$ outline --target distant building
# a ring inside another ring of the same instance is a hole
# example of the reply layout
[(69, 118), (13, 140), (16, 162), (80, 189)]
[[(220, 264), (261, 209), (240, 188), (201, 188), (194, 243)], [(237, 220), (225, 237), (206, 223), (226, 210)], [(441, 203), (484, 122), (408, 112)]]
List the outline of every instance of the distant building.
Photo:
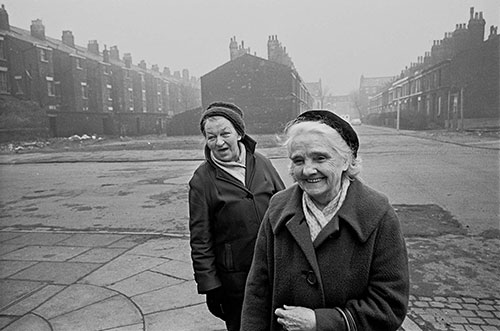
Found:
[(311, 95), (313, 99), (313, 104), (312, 108), (317, 109), (323, 109), (324, 107), (324, 98), (325, 98), (322, 85), (321, 79), (317, 82), (310, 82), (306, 83), (306, 86)]
[(183, 70), (183, 75), (171, 75), (169, 70), (160, 71), (157, 65), (147, 68), (144, 61), (136, 66), (132, 64), (132, 55), (126, 52), (121, 59), (117, 45), (101, 51), (96, 40), (91, 40), (86, 47), (77, 46), (73, 33), (68, 30), (62, 32), (61, 41), (45, 35), (45, 27), (40, 19), (33, 20), (29, 31), (10, 26), (8, 13), (3, 5), (0, 9), (0, 95), (10, 95), (17, 98), (35, 101), (48, 112), (49, 120), (49, 128), (51, 136), (67, 136), (78, 134), (138, 135), (156, 133), (166, 133), (167, 123), (175, 114), (201, 106), (201, 94), (198, 80), (194, 77), (190, 78), (187, 69)]
[(313, 99), (305, 83), (295, 69), (291, 60), (285, 49), (279, 42), (276, 36), (270, 36), (268, 42), (268, 55), (270, 59), (266, 59), (250, 54), (247, 48), (237, 46), (236, 38), (231, 38), (230, 45), (230, 61), (209, 72), (201, 77), (201, 87), (202, 107), (206, 108), (211, 102), (223, 100), (235, 103), (244, 110), (246, 122), (249, 132), (258, 133), (273, 133), (283, 128), (286, 123), (296, 117), (300, 113), (313, 107)]
[(350, 95), (327, 95), (324, 99), (324, 108), (330, 110), (336, 114), (340, 116), (344, 116), (345, 118), (352, 119), (360, 118), (359, 112), (354, 106), (352, 99)]
[(500, 63), (498, 27), (491, 26), (488, 38), (484, 40), (485, 22), (482, 12), (476, 12), (470, 7), (470, 16), (468, 24), (456, 24), (454, 32), (445, 32), (443, 40), (435, 40), (430, 51), (419, 57), (417, 61), (404, 69), (396, 79), (375, 94), (369, 95), (368, 118), (370, 123), (407, 129), (445, 128), (462, 129), (468, 127), (500, 126)]

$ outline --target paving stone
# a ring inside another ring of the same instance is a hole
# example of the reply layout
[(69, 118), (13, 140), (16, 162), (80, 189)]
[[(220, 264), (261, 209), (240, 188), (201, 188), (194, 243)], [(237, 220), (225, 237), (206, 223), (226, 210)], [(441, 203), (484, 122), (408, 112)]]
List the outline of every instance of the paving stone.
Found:
[(74, 284), (66, 288), (36, 309), (33, 311), (37, 314), (48, 319), (76, 310), (114, 296), (118, 295), (116, 292), (100, 287), (89, 285)]
[(44, 284), (40, 282), (31, 281), (13, 280), (0, 280), (0, 310), (5, 307), (27, 295), (36, 291), (44, 286)]
[(485, 324), (485, 321), (483, 319), (479, 318), (468, 318), (469, 323), (479, 325)]
[(6, 254), (2, 256), (2, 259), (7, 260), (37, 261), (65, 261), (90, 249), (86, 247), (69, 247), (47, 246), (28, 246)]
[(476, 311), (468, 310), (459, 310), (459, 314), (462, 316), (467, 317), (473, 317), (477, 316)]
[(420, 301), (416, 301), (415, 303), (414, 301), (414, 305), (417, 307), (429, 307), (429, 303), (427, 302)]
[(123, 238), (123, 235), (104, 234), (89, 234), (85, 233), (83, 234), (75, 234), (71, 236), (71, 237), (57, 243), (57, 245), (70, 246), (100, 247), (107, 246)]
[(492, 325), (500, 327), (500, 319), (492, 318), (485, 318), (485, 322), (491, 325)]
[(61, 262), (40, 262), (10, 277), (13, 279), (25, 279), (52, 282), (56, 284), (71, 284), (75, 282), (91, 272), (101, 266), (101, 264), (91, 263)]
[(104, 263), (108, 262), (126, 251), (126, 249), (122, 248), (93, 248), (69, 260), (71, 262), (87, 262), (100, 263)]
[(479, 304), (478, 307), (481, 310), (490, 311), (494, 311), (495, 309), (492, 305), (486, 304)]
[(128, 253), (120, 256), (106, 264), (101, 268), (90, 274), (78, 282), (85, 284), (91, 284), (101, 286), (108, 286), (116, 283), (166, 262), (167, 260), (160, 258), (136, 255), (133, 255)]
[(451, 324), (450, 326), (452, 331), (461, 331), (465, 330), (465, 327), (463, 325), (459, 324)]
[(167, 258), (172, 260), (185, 261), (191, 261), (190, 252), (189, 239), (169, 238), (157, 238), (151, 240), (132, 249), (127, 253), (133, 254), (157, 257), (162, 257)]
[(150, 236), (134, 235), (129, 235), (109, 245), (108, 244), (108, 248), (131, 248), (137, 246), (146, 242), (150, 239)]
[(102, 330), (142, 323), (142, 317), (140, 311), (128, 299), (121, 295), (116, 295), (105, 300), (101, 301), (95, 303), (48, 320), (52, 326), (54, 331), (66, 331), (68, 330), (75, 331)]
[(464, 297), (463, 300), (463, 302), (468, 303), (473, 303), (477, 304), (478, 303), (477, 299), (468, 297)]
[(19, 236), (23, 234), (22, 233), (16, 232), (6, 232), (0, 231), (0, 243), (5, 244), (2, 242), (10, 240)]
[(500, 329), (495, 326), (489, 325), (480, 326), (482, 327), (480, 328), (484, 331), (500, 331), (498, 330)]
[(119, 292), (129, 297), (149, 292), (163, 288), (181, 283), (183, 280), (167, 276), (159, 273), (149, 271), (145, 271), (141, 273), (107, 287)]
[(24, 247), (24, 245), (16, 244), (6, 244), (2, 243), (0, 246), (0, 258), (3, 258), (2, 254), (3, 255), (12, 251), (14, 251), (22, 247)]
[(169, 310), (147, 315), (144, 317), (145, 323), (145, 330), (152, 331), (163, 331), (168, 330), (175, 324), (175, 331), (211, 331), (215, 330), (220, 331), (226, 330), (224, 322), (210, 314), (205, 304), (201, 304), (180, 309)]
[(160, 273), (172, 276), (186, 280), (194, 280), (194, 272), (192, 267), (192, 263), (189, 261), (184, 262), (175, 260), (171, 260), (150, 270), (154, 271), (161, 272)]
[(11, 244), (36, 245), (52, 245), (62, 241), (72, 236), (71, 234), (49, 233), (43, 233), (37, 232), (39, 233), (25, 233), (21, 235), (7, 241), (4, 243)]
[(448, 308), (453, 309), (462, 309), (462, 304), (456, 303), (447, 303), (444, 305)]
[(49, 323), (40, 317), (32, 314), (28, 314), (23, 316), (19, 319), (15, 321), (2, 330), (5, 331), (18, 331), (22, 330), (37, 331), (53, 331)]
[(0, 329), (2, 329), (6, 326), (11, 323), (16, 319), (15, 317), (1, 316), (0, 317)]
[(54, 285), (48, 285), (33, 293), (29, 296), (8, 307), (8, 308), (2, 311), (2, 314), (20, 316), (26, 314), (42, 304), (48, 300), (53, 296), (64, 289), (64, 286)]
[(487, 318), (493, 318), (494, 316), (492, 312), (490, 311), (477, 311), (477, 315), (480, 317)]
[(123, 326), (115, 328), (108, 329), (105, 331), (144, 331), (144, 326), (142, 322), (140, 323), (127, 326)]
[(466, 330), (469, 331), (482, 331), (481, 327), (478, 325), (465, 325)]
[(192, 281), (187, 281), (178, 285), (160, 289), (159, 290), (135, 296), (131, 298), (141, 310), (144, 314), (148, 314), (160, 311), (172, 310), (177, 308), (199, 304), (205, 302), (205, 296), (197, 293), (196, 284)]
[(0, 260), (0, 278), (7, 278), (12, 275), (19, 271), (24, 269), (38, 262), (33, 261), (4, 261)]

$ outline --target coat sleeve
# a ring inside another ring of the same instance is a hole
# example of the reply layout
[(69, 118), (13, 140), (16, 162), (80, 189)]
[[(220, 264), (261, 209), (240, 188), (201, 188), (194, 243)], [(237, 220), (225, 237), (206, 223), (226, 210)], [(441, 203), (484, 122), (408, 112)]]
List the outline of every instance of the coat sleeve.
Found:
[(198, 293), (203, 293), (221, 286), (221, 282), (216, 273), (214, 242), (211, 229), (208, 195), (203, 180), (199, 174), (195, 173), (189, 184), (189, 222), (190, 236), (191, 256), (193, 264), (194, 273), (194, 277), (197, 284)]
[(402, 323), (407, 313), (409, 294), (409, 272), (407, 250), (400, 223), (393, 208), (389, 207), (382, 219), (376, 235), (372, 263), (370, 267), (370, 272), (368, 288), (364, 297), (348, 301), (345, 307), (342, 307), (355, 322), (358, 330), (373, 330), (378, 329), (389, 330), (397, 330)]
[(266, 214), (260, 227), (257, 239), (252, 263), (246, 284), (242, 314), (241, 331), (250, 331), (269, 330), (271, 319), (273, 315), (271, 304), (272, 272), (272, 245), (270, 241), (272, 238), (272, 231)]

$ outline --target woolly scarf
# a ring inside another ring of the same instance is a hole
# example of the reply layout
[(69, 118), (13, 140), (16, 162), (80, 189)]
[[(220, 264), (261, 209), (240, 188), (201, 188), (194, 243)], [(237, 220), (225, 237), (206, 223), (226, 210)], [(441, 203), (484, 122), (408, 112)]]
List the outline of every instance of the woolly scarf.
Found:
[(304, 213), (310, 232), (311, 238), (313, 242), (322, 229), (331, 221), (344, 202), (350, 182), (349, 177), (344, 176), (341, 183), (341, 187), (338, 193), (330, 203), (322, 210), (318, 208), (306, 192), (304, 190), (302, 197), (302, 205)]

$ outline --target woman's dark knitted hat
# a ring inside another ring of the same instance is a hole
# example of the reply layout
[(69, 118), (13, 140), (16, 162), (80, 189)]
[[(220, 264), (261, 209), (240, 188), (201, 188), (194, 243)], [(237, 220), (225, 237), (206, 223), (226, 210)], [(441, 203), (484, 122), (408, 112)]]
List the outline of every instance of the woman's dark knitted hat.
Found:
[(237, 106), (231, 103), (223, 102), (212, 102), (203, 113), (200, 120), (200, 128), (201, 132), (205, 135), (205, 123), (207, 118), (217, 116), (221, 116), (225, 118), (231, 122), (237, 132), (241, 137), (245, 137), (245, 125), (243, 119), (243, 111)]
[(310, 121), (320, 122), (326, 124), (336, 130), (345, 141), (352, 151), (355, 158), (357, 157), (357, 153), (359, 146), (359, 142), (357, 134), (349, 123), (337, 115), (330, 111), (326, 110), (311, 110), (303, 113), (299, 115), (293, 122), (294, 123)]

